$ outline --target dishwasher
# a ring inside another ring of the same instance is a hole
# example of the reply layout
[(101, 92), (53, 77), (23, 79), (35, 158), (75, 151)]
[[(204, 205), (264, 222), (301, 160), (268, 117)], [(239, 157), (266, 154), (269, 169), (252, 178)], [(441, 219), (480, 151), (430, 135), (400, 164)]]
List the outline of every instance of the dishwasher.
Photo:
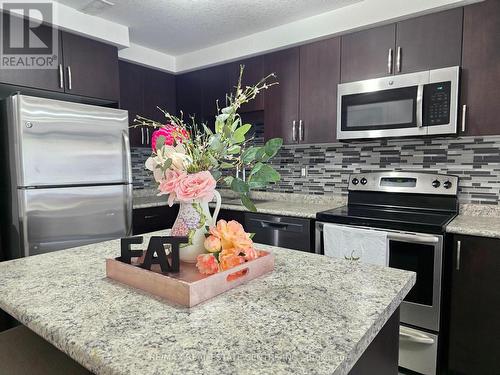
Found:
[(254, 242), (276, 246), (308, 252), (314, 252), (314, 248), (312, 230), (314, 226), (309, 219), (263, 214), (246, 213), (245, 218), (245, 228), (247, 232), (255, 233)]

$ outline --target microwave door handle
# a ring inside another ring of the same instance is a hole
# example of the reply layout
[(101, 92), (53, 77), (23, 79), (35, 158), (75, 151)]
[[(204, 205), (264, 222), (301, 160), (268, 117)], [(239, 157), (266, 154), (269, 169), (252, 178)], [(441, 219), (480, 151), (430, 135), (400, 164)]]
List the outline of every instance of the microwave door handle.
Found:
[(420, 84), (419, 86), (418, 84), (416, 103), (416, 121), (418, 129), (423, 127), (423, 97), (424, 85)]

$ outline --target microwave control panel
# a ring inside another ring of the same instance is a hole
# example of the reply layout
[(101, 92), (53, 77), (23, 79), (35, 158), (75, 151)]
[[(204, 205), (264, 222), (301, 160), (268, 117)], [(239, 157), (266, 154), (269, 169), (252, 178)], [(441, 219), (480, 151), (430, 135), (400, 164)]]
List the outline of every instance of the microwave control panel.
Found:
[(424, 85), (423, 98), (423, 126), (429, 126), (444, 125), (449, 124), (450, 120), (451, 92), (451, 81), (441, 82)]

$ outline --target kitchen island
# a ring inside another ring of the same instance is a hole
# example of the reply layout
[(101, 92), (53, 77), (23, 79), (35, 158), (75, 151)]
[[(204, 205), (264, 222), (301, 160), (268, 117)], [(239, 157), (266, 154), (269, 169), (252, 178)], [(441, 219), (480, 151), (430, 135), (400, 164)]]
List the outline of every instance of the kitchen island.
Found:
[[(229, 291), (191, 309), (176, 306), (108, 279), (105, 275), (105, 258), (119, 256), (119, 240), (0, 263), (0, 307), (43, 338), (96, 374), (277, 374), (364, 374), (359, 365), (391, 362), (397, 374), (397, 346), (400, 303), (415, 283), (415, 274), (395, 269), (359, 264), (296, 251), (262, 245), (257, 247), (274, 252), (276, 259), (275, 272)], [(385, 352), (371, 349), (378, 339), (378, 347), (389, 348), (390, 358), (376, 358)], [(378, 374), (376, 367), (370, 374)]]

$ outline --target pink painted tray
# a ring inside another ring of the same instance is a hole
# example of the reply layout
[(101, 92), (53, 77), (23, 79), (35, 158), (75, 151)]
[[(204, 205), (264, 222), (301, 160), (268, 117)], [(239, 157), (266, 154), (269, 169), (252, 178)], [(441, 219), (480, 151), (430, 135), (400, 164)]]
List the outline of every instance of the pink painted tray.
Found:
[[(274, 255), (268, 252), (262, 252), (264, 255), (254, 260), (246, 262), (228, 270), (207, 276), (200, 274), (194, 264), (180, 262), (180, 273), (173, 273), (166, 275), (161, 273), (158, 265), (153, 265), (152, 272), (114, 259), (106, 259), (106, 273), (107, 277), (122, 283), (141, 290), (183, 306), (191, 307), (216, 296), (224, 292), (274, 270)], [(234, 279), (238, 271), (242, 271), (241, 275)]]

